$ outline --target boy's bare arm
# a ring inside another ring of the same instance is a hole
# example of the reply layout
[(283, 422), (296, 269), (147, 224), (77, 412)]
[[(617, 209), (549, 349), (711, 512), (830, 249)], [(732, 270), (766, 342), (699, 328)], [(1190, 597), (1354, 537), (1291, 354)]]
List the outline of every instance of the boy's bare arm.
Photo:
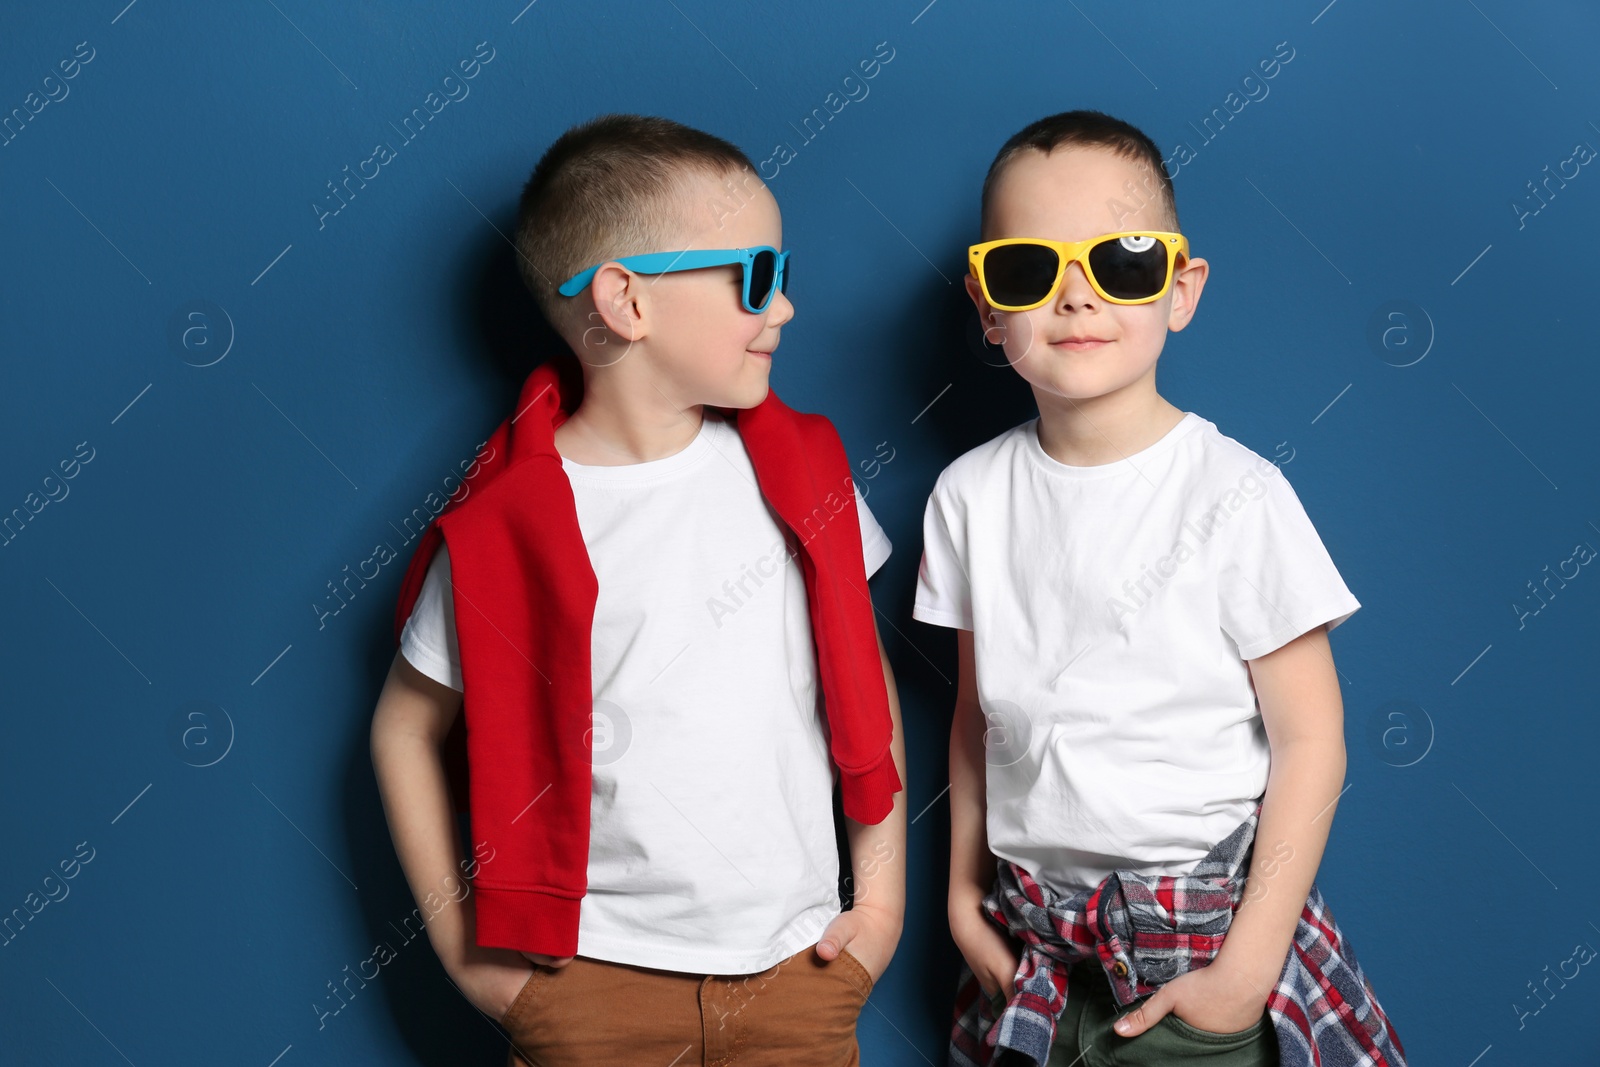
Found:
[[(848, 947), (876, 980), (887, 969), (903, 929), (905, 902), (907, 780), (900, 708), (894, 678), (880, 634), (877, 638), (892, 722), (891, 756), (903, 786), (893, 797), (892, 811), (878, 824), (867, 824), (845, 817), (852, 866), (853, 908), (834, 920), (819, 939), (818, 952), (823, 959), (836, 958), (839, 948)], [(823, 945), (833, 946), (824, 956)]]
[(1346, 770), (1342, 699), (1325, 626), (1320, 626), (1270, 654), (1248, 662), (1271, 747), (1271, 766), (1244, 897), (1219, 956), (1245, 972), (1263, 1003), (1280, 974), (1325, 847)]
[(1346, 769), (1342, 701), (1325, 626), (1319, 626), (1271, 653), (1248, 662), (1271, 748), (1271, 765), (1244, 895), (1222, 947), (1211, 965), (1171, 981), (1117, 1027), (1125, 1036), (1137, 1035), (1172, 1009), (1185, 1021), (1206, 1031), (1229, 1032), (1251, 1026), (1259, 1017), (1288, 956), (1294, 933), (1323, 853)]
[(988, 848), (986, 825), (985, 721), (977, 695), (972, 631), (958, 630), (958, 691), (953, 715), (949, 751), (951, 858), (948, 905), (953, 917), (958, 910), (964, 915), (978, 911), (982, 898), (992, 887), (995, 862)]
[(446, 970), (472, 1004), (499, 1020), (533, 970), (520, 953), (505, 949), (481, 948), (476, 943), (470, 887), (463, 873), (469, 870), (458, 835), (441, 747), (460, 711), (462, 694), (422, 674), (397, 651), (376, 706), (371, 731), (371, 754), (382, 802), (401, 867), (422, 915), (443, 903), (426, 921), (430, 944)]
[(947, 916), (954, 941), (986, 994), (1011, 993), (1019, 958), (1008, 938), (982, 913), (981, 900), (993, 887), (997, 862), (989, 848), (986, 827), (986, 774), (985, 737), (988, 727), (978, 696), (973, 631), (958, 630), (958, 689), (952, 724), (949, 753), (951, 848)]

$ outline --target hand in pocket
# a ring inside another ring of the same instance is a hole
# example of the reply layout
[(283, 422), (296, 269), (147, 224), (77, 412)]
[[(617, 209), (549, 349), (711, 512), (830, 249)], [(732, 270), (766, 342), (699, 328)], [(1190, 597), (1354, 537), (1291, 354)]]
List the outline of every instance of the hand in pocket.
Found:
[(496, 953), (494, 959), (480, 959), (458, 964), (450, 970), (450, 977), (473, 1006), (496, 1022), (502, 1021), (519, 994), (538, 969), (526, 960), (519, 960), (517, 953)]

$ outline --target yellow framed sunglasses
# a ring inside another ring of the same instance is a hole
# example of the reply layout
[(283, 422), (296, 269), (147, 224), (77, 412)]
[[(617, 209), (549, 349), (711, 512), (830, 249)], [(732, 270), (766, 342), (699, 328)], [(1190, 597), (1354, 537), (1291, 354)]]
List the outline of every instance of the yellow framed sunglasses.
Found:
[(1129, 305), (1148, 303), (1160, 299), (1170, 289), (1177, 257), (1189, 258), (1188, 242), (1181, 233), (1158, 231), (1124, 231), (1104, 234), (1079, 242), (1064, 242), (1038, 238), (1006, 238), (973, 245), (969, 247), (969, 270), (978, 280), (988, 304), (1001, 311), (1027, 311), (1043, 306), (1054, 297), (1070, 264), (1080, 262), (1093, 290), (1110, 303)]

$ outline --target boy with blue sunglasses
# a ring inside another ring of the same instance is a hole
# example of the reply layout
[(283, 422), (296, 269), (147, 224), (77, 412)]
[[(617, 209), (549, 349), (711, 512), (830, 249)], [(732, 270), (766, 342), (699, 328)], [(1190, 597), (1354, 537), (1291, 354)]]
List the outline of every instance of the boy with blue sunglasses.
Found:
[(914, 618), (958, 629), (959, 682), (950, 746), (951, 860), (947, 920), (964, 961), (948, 1050), (951, 1067), (998, 1064), (1091, 1067), (1202, 1062), (1220, 1067), (1402, 1066), (1405, 1053), (1314, 882), (1345, 773), (1341, 696), (1326, 634), (1359, 609), (1290, 485), (1274, 464), (1158, 395), (1154, 372), (1167, 335), (1192, 321), (1208, 271), (1180, 231), (1172, 184), (1157, 147), (1138, 129), (1095, 111), (1073, 111), (1038, 120), (1007, 140), (982, 187), (981, 242), (970, 247), (967, 286), (986, 333), (1031, 388), (1039, 415), (959, 457), (939, 475), (928, 502)]
[[(373, 756), (398, 855), (418, 901), (465, 872), (473, 894), (442, 902), (427, 926), (434, 949), (463, 994), (510, 1034), (509, 1064), (856, 1065), (856, 1018), (898, 944), (904, 909), (904, 755), (894, 683), (877, 631), (866, 579), (889, 556), (890, 543), (855, 489), (843, 443), (828, 419), (787, 409), (767, 382), (781, 328), (792, 316), (778, 206), (743, 153), (727, 142), (662, 118), (610, 114), (569, 130), (548, 149), (523, 191), (515, 243), (524, 280), (569, 347), (529, 374), (513, 411), (481, 448), (460, 492), (423, 535), (404, 580), (395, 618), (399, 648), (374, 717)], [(851, 867), (842, 893), (834, 793), (837, 784)], [(451, 810), (470, 812), (472, 858), (457, 841)]]

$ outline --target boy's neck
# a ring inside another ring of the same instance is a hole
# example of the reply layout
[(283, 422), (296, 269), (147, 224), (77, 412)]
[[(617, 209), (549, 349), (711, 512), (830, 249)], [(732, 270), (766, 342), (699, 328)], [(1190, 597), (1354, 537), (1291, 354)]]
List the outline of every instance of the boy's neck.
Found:
[(610, 376), (588, 374), (580, 406), (554, 431), (554, 444), (560, 456), (577, 464), (595, 466), (617, 466), (637, 464), (666, 458), (687, 448), (701, 431), (704, 406), (697, 404), (680, 409), (653, 387), (645, 396), (623, 387)]
[(1182, 420), (1185, 413), (1152, 390), (1140, 395), (1123, 396), (1115, 393), (1086, 399), (1071, 399), (1035, 390), (1035, 398), (1039, 408), (1038, 439), (1043, 450), (1056, 461), (1069, 466), (1097, 466), (1115, 463), (1156, 443)]

